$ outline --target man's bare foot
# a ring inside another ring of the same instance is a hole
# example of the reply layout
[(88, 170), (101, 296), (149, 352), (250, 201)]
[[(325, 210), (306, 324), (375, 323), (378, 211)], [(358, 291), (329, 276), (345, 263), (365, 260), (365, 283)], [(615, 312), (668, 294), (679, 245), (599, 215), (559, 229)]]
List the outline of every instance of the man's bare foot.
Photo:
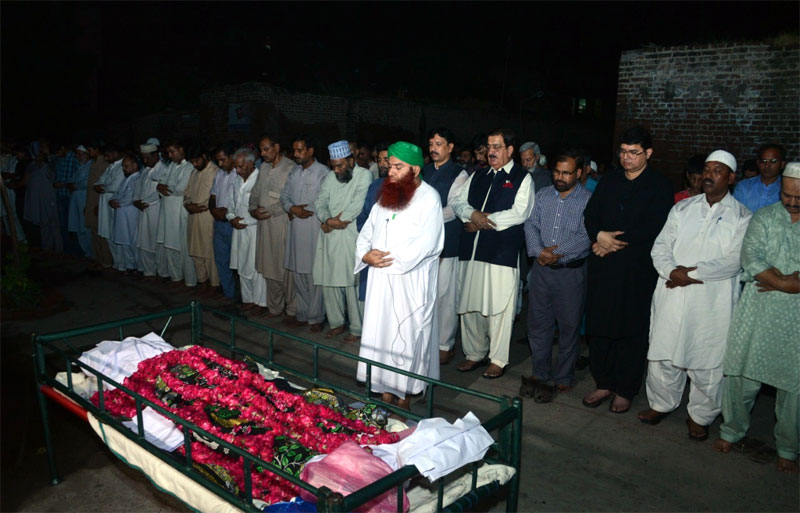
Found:
[(798, 466), (798, 461), (794, 461), (778, 457), (776, 466), (778, 470), (782, 472), (787, 473), (797, 474), (800, 470)]
[(352, 343), (356, 343), (360, 342), (361, 337), (357, 335), (350, 333), (348, 336), (343, 339), (345, 342)]
[(619, 395), (616, 395), (609, 406), (609, 411), (613, 413), (620, 414), (627, 412), (630, 408), (631, 400), (625, 398)]
[(398, 402), (397, 403), (399, 407), (410, 411), (410, 399), (406, 398), (402, 399), (398, 398)]
[(314, 333), (316, 333), (320, 332), (323, 328), (323, 323), (317, 323), (313, 324), (309, 324), (310, 331)]
[(389, 404), (393, 404), (393, 405), (397, 404), (397, 396), (394, 395), (390, 393), (384, 392), (383, 394), (382, 392), (381, 400)]
[(440, 365), (445, 365), (454, 359), (455, 355), (455, 349), (447, 350), (443, 350), (439, 349), (439, 355)]
[[(346, 329), (344, 325), (343, 325), (336, 328), (330, 330), (326, 333), (325, 337), (330, 339), (342, 334), (346, 331)], [(313, 327), (312, 330), (313, 332)]]
[(605, 389), (597, 389), (591, 393), (583, 398), (582, 403), (585, 407), (592, 408), (597, 408), (609, 398), (612, 394), (611, 390)]
[(721, 438), (716, 439), (712, 445), (712, 449), (717, 452), (724, 453), (729, 453), (733, 445), (733, 444)]
[(281, 312), (275, 313), (270, 312), (265, 316), (270, 319), (279, 317), (283, 314)]

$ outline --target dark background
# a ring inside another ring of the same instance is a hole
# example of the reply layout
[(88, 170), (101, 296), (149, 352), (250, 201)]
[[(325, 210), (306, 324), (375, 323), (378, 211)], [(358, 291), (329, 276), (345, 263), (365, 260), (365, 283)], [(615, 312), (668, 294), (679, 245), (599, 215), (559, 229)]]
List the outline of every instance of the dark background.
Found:
[(528, 99), (537, 95), (586, 98), (604, 104), (603, 124), (612, 128), (620, 52), (647, 46), (757, 40), (798, 32), (800, 2), (546, 2), (387, 3), (383, 2), (292, 3), (142, 2), (1, 2), (2, 26), (2, 130), (5, 137), (65, 137), (168, 108), (187, 109), (196, 104), (199, 91), (210, 86), (256, 80), (291, 89), (341, 95), (378, 94), (467, 106), (475, 99), (494, 103), (512, 113), (522, 109)]

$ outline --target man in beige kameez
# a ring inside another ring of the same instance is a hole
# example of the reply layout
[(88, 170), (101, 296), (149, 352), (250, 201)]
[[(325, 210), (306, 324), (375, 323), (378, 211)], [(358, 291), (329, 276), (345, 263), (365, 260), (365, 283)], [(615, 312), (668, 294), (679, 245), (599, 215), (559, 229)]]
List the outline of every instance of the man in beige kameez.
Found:
[(208, 157), (206, 152), (196, 148), (190, 150), (188, 156), (190, 161), (195, 168), (192, 172), (184, 193), (184, 206), (189, 213), (187, 224), (187, 240), (189, 253), (193, 260), (196, 272), (197, 282), (201, 287), (200, 293), (206, 295), (214, 293), (214, 289), (220, 285), (217, 269), (214, 259), (213, 248), (213, 228), (214, 219), (209, 210), (208, 204), (211, 190), (218, 167)]
[(258, 220), (257, 229), (257, 241), (255, 261), (256, 270), (267, 280), (267, 298), (268, 318), (276, 318), (285, 312), (287, 324), (296, 324), (295, 292), (292, 275), (284, 266), (286, 243), (289, 225), (289, 217), (280, 202), (280, 195), (290, 171), (296, 166), (295, 162), (281, 155), (280, 144), (271, 136), (266, 136), (261, 139), (259, 146), (263, 163), (260, 168), (258, 179), (251, 193), (249, 207), (251, 215)]
[(86, 201), (85, 208), (85, 225), (92, 231), (92, 246), (94, 257), (101, 266), (105, 268), (110, 268), (112, 264), (111, 254), (108, 247), (106, 239), (99, 236), (98, 231), (98, 215), (99, 195), (93, 187), (103, 173), (109, 165), (100, 149), (99, 145), (92, 143), (87, 146), (88, 153), (93, 162), (89, 172), (87, 183)]

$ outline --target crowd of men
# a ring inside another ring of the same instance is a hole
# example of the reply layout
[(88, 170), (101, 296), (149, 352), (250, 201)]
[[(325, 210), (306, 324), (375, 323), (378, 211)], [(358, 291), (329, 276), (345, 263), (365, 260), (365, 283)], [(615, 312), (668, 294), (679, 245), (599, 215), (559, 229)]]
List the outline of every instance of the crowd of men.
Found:
[[(654, 151), (650, 133), (636, 126), (621, 134), (615, 168), (604, 174), (582, 148), (566, 145), (551, 155), (548, 168), (536, 142), (517, 145), (513, 131), (499, 128), (474, 139), (474, 148), (457, 151), (452, 130), (437, 127), (428, 134), (428, 151), (408, 142), (368, 145), (337, 141), (321, 147), (309, 134), (285, 141), (269, 134), (252, 146), (225, 143), (213, 148), (174, 139), (163, 145), (153, 137), (134, 150), (92, 143), (71, 147), (38, 142), (4, 153), (2, 165), (10, 206), (3, 209), (5, 230), (48, 250), (84, 255), (100, 266), (144, 279), (163, 280), (239, 304), (244, 315), (282, 318), (285, 326), (321, 332), (327, 319), (326, 337), (359, 344), (360, 356), (433, 379), (455, 357), (457, 340), (465, 357), (456, 368), (463, 373), (483, 368), (484, 379), (501, 378), (510, 362), (509, 345), (523, 290), (528, 292), (527, 330), (533, 373), (523, 378), (520, 394), (542, 404), (573, 388), (581, 338), (589, 344), (589, 365), (596, 388), (582, 399), (583, 405), (593, 409), (608, 401), (611, 413), (626, 413), (644, 381), (650, 408), (637, 414), (640, 421), (653, 426), (679, 407), (687, 378), (690, 382), (687, 425), (690, 439), (706, 440), (709, 427), (721, 412), (724, 420), (713, 449), (724, 453), (745, 440), (752, 405), (762, 383), (777, 388), (775, 432), (779, 470), (797, 473), (800, 400), (800, 162), (787, 163), (785, 148), (772, 142), (757, 149), (754, 177), (737, 176), (737, 157), (722, 149), (688, 159), (685, 190), (675, 193), (669, 180), (648, 165)], [(425, 390), (425, 382), (374, 366), (370, 386), (385, 401), (408, 409), (410, 397)], [(366, 365), (360, 363), (357, 378), (366, 380)]]

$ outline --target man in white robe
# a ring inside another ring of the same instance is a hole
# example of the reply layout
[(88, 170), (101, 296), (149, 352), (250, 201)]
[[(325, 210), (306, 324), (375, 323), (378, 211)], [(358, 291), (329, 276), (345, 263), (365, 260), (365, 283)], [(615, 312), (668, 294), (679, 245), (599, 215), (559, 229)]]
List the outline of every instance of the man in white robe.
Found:
[[(438, 192), (420, 179), (419, 174), (424, 163), (421, 148), (401, 141), (389, 146), (390, 166), (389, 174), (382, 186), (378, 202), (373, 207), (357, 239), (354, 273), (369, 268), (361, 344), (359, 356), (399, 369), (435, 379), (439, 379), (438, 324), (436, 317), (437, 280), (440, 254), (445, 244), (441, 204)], [(383, 401), (409, 409), (410, 401), (406, 395), (424, 392), (425, 382), (385, 369), (372, 366), (370, 391), (381, 392)], [(357, 380), (366, 381), (366, 364), (358, 363)]]
[(653, 264), (659, 275), (651, 306), (650, 340), (646, 386), (650, 408), (639, 413), (638, 418), (644, 423), (655, 425), (680, 405), (687, 376), (691, 379), (688, 407), (689, 438), (703, 441), (708, 435), (708, 428), (721, 411), (723, 370), (722, 365), (728, 330), (734, 306), (739, 296), (740, 255), (743, 238), (752, 213), (728, 192), (735, 179), (736, 161), (732, 154), (718, 149), (707, 157), (702, 174), (703, 194), (678, 202), (672, 209), (651, 250)]
[(158, 190), (161, 195), (161, 201), (156, 242), (163, 244), (165, 269), (159, 269), (160, 275), (169, 277), (173, 284), (178, 284), (182, 279), (187, 287), (194, 287), (196, 283), (196, 274), (194, 264), (188, 252), (187, 231), (188, 212), (183, 206), (183, 196), (194, 166), (185, 159), (185, 151), (181, 142), (173, 142), (166, 147), (171, 162), (159, 180)]
[(138, 225), (140, 211), (133, 204), (134, 193), (140, 176), (138, 162), (132, 156), (126, 156), (122, 162), (123, 173), (124, 177), (117, 191), (109, 202), (109, 206), (115, 210), (112, 240), (117, 247), (116, 258), (113, 262), (114, 268), (127, 274), (135, 272), (137, 267), (136, 244), (138, 240)]
[(140, 176), (134, 196), (134, 206), (140, 210), (137, 245), (139, 262), (138, 267), (145, 277), (149, 278), (157, 276), (156, 243), (156, 237), (160, 207), (160, 196), (157, 190), (158, 183), (157, 178), (164, 167), (160, 160), (157, 146), (150, 144), (140, 145), (142, 159), (146, 167), (140, 171)]
[(124, 178), (122, 166), (122, 154), (118, 147), (111, 145), (105, 149), (105, 160), (112, 163), (106, 169), (94, 185), (94, 190), (100, 194), (98, 206), (98, 235), (106, 240), (111, 254), (112, 264), (119, 261), (118, 247), (114, 243), (112, 239), (112, 234), (114, 223), (114, 209), (110, 207), (109, 202), (117, 191)]
[[(280, 198), (283, 207), (290, 215), (290, 223), (285, 256), (285, 268), (292, 272), (295, 286), (296, 312), (297, 324), (308, 324), (312, 332), (321, 332), (325, 316), (321, 287), (314, 284), (312, 273), (317, 240), (321, 225), (315, 215), (315, 204), (322, 182), (330, 170), (315, 159), (315, 146), (309, 136), (298, 136), (293, 142), (293, 154), (295, 162), (299, 165), (290, 171)], [(288, 325), (298, 325), (292, 322)]]
[(234, 154), (237, 176), (233, 189), (234, 197), (229, 201), (226, 216), (234, 230), (231, 243), (231, 249), (230, 268), (238, 270), (243, 307), (243, 311), (256, 311), (262, 308), (266, 308), (266, 298), (267, 292), (266, 281), (262, 275), (257, 272), (255, 265), (257, 230), (257, 220), (251, 216), (249, 210), (250, 196), (258, 178), (259, 170), (255, 168), (255, 154), (247, 148), (241, 148)]
[(457, 367), (460, 372), (472, 371), (484, 364), (487, 354), (490, 364), (482, 377), (489, 379), (501, 378), (509, 361), (509, 346), (516, 309), (519, 275), (519, 257), (525, 242), (523, 224), (530, 214), (534, 203), (534, 192), (530, 174), (521, 166), (513, 162), (514, 140), (513, 131), (499, 128), (488, 135), (488, 167), (476, 171), (470, 176), (458, 197), (452, 203), (453, 210), (465, 224), (465, 230), (460, 239), (459, 255), (461, 279), (459, 287), (461, 293), (458, 309), (461, 319), (462, 346), (467, 359)]
[(333, 173), (329, 173), (323, 182), (315, 205), (317, 218), (322, 225), (318, 237), (313, 269), (314, 284), (322, 287), (323, 301), (330, 328), (325, 338), (332, 338), (346, 332), (345, 315), (349, 321), (350, 332), (344, 341), (357, 342), (361, 335), (363, 313), (358, 297), (358, 276), (349, 272), (358, 232), (355, 221), (362, 209), (367, 191), (371, 182), (372, 174), (366, 169), (356, 165), (347, 141), (342, 140), (329, 145), (330, 162)]

